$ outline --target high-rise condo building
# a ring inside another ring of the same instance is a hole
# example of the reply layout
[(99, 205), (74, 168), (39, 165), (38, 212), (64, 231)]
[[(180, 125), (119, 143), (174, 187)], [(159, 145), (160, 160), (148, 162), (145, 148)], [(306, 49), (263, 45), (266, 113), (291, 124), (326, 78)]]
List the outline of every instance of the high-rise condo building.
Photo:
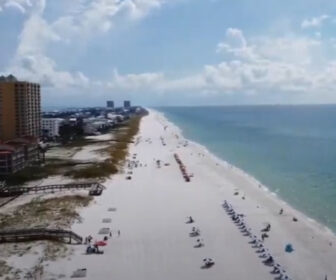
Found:
[(114, 107), (114, 101), (107, 101), (106, 104), (107, 104), (107, 108), (113, 109)]
[(124, 103), (124, 108), (130, 108), (131, 106), (131, 102), (129, 100), (125, 100)]
[(41, 113), (40, 90), (40, 85), (36, 83), (32, 83), (23, 81), (19, 81), (13, 76), (11, 75), (7, 77), (1, 76), (0, 79), (0, 140), (4, 141), (22, 137), (31, 136), (37, 138), (40, 136), (41, 124)]

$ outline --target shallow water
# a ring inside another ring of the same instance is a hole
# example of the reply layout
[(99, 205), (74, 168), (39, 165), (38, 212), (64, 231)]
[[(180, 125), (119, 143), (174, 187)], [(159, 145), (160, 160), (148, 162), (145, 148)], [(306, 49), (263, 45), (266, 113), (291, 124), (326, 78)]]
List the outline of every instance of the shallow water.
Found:
[(183, 131), (184, 136), (205, 146), (217, 156), (229, 162), (242, 169), (256, 178), (290, 204), (328, 227), (336, 233), (336, 105), (320, 105), (318, 106), (240, 106), (206, 107), (162, 107), (156, 109), (164, 113), (166, 117), (180, 127)]

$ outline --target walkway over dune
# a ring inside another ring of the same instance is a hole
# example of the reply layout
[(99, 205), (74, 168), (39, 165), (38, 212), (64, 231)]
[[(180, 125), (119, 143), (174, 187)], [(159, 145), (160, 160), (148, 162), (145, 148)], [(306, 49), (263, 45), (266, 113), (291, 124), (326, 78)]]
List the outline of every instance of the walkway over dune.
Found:
[(87, 183), (80, 183), (60, 184), (50, 185), (30, 187), (7, 187), (7, 186), (0, 188), (0, 197), (7, 197), (16, 196), (24, 194), (28, 194), (42, 192), (48, 192), (61, 191), (79, 189), (90, 189), (90, 195), (100, 195), (105, 187), (99, 183), (95, 182), (89, 182)]
[(83, 238), (75, 233), (74, 232), (60, 229), (51, 229), (37, 228), (35, 229), (24, 229), (10, 230), (0, 231), (0, 243), (13, 242), (27, 241), (38, 240), (56, 240), (69, 243), (70, 244), (74, 243), (75, 244), (82, 244)]

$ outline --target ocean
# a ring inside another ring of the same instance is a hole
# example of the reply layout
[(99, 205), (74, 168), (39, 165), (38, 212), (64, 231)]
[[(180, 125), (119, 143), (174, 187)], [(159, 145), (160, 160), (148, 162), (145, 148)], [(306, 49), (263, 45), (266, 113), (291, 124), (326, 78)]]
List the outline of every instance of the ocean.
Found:
[(242, 106), (176, 107), (161, 107), (156, 109), (164, 113), (167, 118), (181, 128), (185, 137), (201, 144), (218, 157), (227, 161), (251, 175), (292, 206), (336, 232), (336, 105), (307, 105), (303, 106)]

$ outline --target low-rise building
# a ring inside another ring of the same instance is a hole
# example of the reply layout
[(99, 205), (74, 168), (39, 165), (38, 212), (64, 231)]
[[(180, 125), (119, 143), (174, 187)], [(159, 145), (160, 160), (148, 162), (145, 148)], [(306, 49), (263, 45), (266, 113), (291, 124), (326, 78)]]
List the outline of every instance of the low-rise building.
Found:
[(37, 140), (35, 137), (25, 137), (23, 138), (17, 138), (6, 142), (7, 145), (23, 147), (24, 151), (24, 157), (27, 164), (27, 165), (39, 159), (39, 148)]
[(96, 135), (101, 133), (99, 132), (105, 131), (114, 126), (114, 121), (110, 120), (111, 119), (106, 119), (102, 117), (97, 117), (99, 118), (95, 118), (85, 119), (83, 121), (83, 126), (84, 134), (89, 135)]
[(18, 145), (14, 145), (0, 144), (0, 175), (6, 175), (13, 174), (17, 172), (25, 167), (27, 163), (25, 159), (25, 151), (23, 146)]
[(54, 138), (59, 136), (59, 130), (61, 125), (63, 121), (63, 119), (57, 118), (43, 118), (42, 121), (42, 135), (46, 137)]

